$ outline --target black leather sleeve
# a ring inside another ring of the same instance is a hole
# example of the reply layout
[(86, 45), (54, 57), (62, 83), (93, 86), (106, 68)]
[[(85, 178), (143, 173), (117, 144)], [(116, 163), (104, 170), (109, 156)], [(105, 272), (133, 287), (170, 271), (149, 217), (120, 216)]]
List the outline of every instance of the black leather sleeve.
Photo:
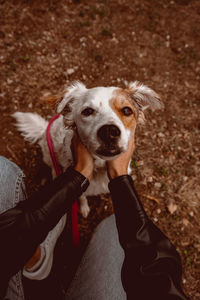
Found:
[(183, 292), (181, 286), (181, 281), (182, 269), (180, 257), (175, 248), (169, 240), (151, 221), (146, 214), (135, 189), (132, 178), (127, 175), (123, 175), (112, 180), (109, 184), (109, 188), (111, 192), (114, 207), (120, 243), (124, 250), (125, 254), (125, 258), (122, 269), (122, 282), (127, 295), (127, 299), (147, 300), (148, 299), (158, 300), (183, 299), (188, 299)]
[(48, 233), (58, 222), (63, 215), (71, 208), (73, 203), (82, 193), (86, 188), (89, 183), (87, 179), (81, 174), (70, 167), (66, 172), (47, 185), (40, 191), (25, 201), (21, 202), (15, 207), (6, 211), (0, 215), (0, 272), (1, 284), (3, 279), (6, 282), (11, 276), (21, 269), (33, 254), (36, 248), (44, 239)]

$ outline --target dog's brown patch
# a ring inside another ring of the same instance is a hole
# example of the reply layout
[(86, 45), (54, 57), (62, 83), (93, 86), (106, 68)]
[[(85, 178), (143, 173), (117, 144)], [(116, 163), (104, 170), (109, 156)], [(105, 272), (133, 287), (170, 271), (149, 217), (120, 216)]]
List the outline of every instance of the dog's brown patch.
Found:
[[(123, 89), (117, 89), (114, 94), (113, 98), (110, 99), (110, 106), (122, 121), (125, 127), (126, 128), (132, 130), (135, 128), (136, 124), (137, 114), (136, 116), (136, 111), (130, 100), (131, 100), (128, 91), (127, 91)], [(132, 109), (133, 113), (133, 114), (129, 116), (125, 116), (121, 110), (125, 107), (129, 107)]]
[(43, 98), (44, 101), (50, 105), (48, 106), (54, 107), (63, 100), (63, 98), (65, 94), (64, 92), (61, 92), (55, 95), (52, 95), (44, 97)]

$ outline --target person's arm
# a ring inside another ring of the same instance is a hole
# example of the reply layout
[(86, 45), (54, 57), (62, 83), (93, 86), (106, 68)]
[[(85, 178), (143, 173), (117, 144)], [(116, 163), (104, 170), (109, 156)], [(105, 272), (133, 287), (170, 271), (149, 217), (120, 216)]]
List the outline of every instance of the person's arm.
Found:
[(121, 274), (122, 278), (122, 282), (127, 295), (127, 299), (131, 299), (145, 300), (150, 299), (157, 300), (188, 299), (185, 295), (181, 287), (181, 281), (182, 269), (180, 257), (175, 248), (169, 240), (152, 222), (146, 214), (135, 189), (132, 178), (127, 173), (127, 168), (134, 146), (134, 141), (132, 140), (127, 151), (115, 160), (107, 162), (108, 170), (108, 174), (111, 180), (109, 184), (109, 188), (111, 193), (115, 214), (120, 243), (124, 250), (125, 254), (125, 259), (123, 265)]
[(0, 215), (0, 274), (6, 278), (8, 278), (22, 268), (35, 251), (37, 246), (43, 241), (50, 230), (57, 224), (60, 219), (71, 207), (73, 203), (83, 192), (82, 186), (86, 186), (88, 180), (78, 172), (72, 168), (70, 168), (62, 175), (61, 175), (49, 184), (45, 186), (42, 190), (23, 202), (20, 202), (17, 206), (6, 211)]
[(43, 241), (48, 233), (58, 222), (63, 215), (71, 209), (73, 203), (85, 190), (89, 184), (88, 179), (91, 179), (93, 170), (93, 160), (84, 146), (74, 140), (75, 148), (76, 163), (75, 168), (69, 167), (65, 173), (57, 177), (55, 180), (48, 184), (39, 191), (25, 201), (21, 202), (15, 207), (6, 211), (0, 215), (0, 276), (1, 280), (6, 282), (11, 276), (20, 270), (24, 266), (34, 253), (39, 244)]

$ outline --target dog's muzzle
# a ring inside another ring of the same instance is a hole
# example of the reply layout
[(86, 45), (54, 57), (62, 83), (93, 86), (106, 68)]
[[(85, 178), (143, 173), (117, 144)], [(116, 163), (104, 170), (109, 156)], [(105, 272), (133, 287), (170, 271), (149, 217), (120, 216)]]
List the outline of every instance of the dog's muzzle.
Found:
[(98, 130), (97, 134), (98, 138), (106, 144), (112, 141), (113, 142), (114, 142), (120, 137), (121, 133), (120, 129), (117, 126), (113, 125), (104, 125)]
[(114, 156), (120, 154), (121, 152), (118, 145), (118, 141), (120, 137), (121, 133), (120, 129), (115, 125), (111, 124), (113, 125), (104, 125), (98, 129), (97, 134), (98, 138), (101, 143), (101, 145), (98, 149), (96, 153), (102, 156), (107, 156), (105, 157)]

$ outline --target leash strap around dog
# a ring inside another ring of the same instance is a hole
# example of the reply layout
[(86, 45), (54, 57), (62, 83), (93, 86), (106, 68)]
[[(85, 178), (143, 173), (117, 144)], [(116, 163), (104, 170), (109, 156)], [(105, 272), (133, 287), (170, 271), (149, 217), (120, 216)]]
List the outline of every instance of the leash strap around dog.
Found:
[[(61, 170), (58, 163), (54, 149), (54, 147), (53, 142), (51, 138), (50, 131), (51, 126), (56, 119), (60, 117), (60, 114), (57, 114), (51, 119), (47, 127), (46, 132), (46, 137), (49, 150), (50, 154), (57, 176), (61, 174)], [(75, 201), (72, 207), (72, 229), (73, 243), (75, 247), (79, 247), (80, 245), (79, 229), (78, 224), (78, 216), (79, 206), (77, 202), (78, 201)]]

